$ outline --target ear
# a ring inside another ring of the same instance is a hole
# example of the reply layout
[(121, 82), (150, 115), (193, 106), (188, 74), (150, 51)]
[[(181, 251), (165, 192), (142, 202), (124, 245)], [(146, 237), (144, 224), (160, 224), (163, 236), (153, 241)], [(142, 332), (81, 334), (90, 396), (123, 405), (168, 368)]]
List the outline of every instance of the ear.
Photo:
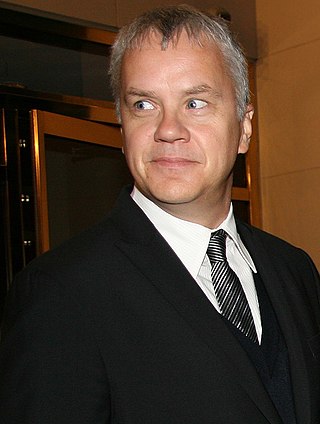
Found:
[(252, 104), (248, 104), (247, 107), (245, 114), (241, 122), (241, 134), (239, 142), (238, 153), (242, 153), (243, 154), (247, 152), (249, 148), (251, 136), (252, 134), (252, 120), (254, 113), (254, 109)]

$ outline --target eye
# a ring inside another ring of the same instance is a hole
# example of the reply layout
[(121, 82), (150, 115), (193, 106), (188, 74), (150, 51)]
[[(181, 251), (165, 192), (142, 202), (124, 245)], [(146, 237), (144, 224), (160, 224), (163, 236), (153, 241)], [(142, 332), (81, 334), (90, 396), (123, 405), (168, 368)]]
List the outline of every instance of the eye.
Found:
[(154, 106), (148, 101), (144, 100), (140, 100), (136, 102), (135, 101), (134, 107), (139, 110), (150, 110), (154, 109)]
[(187, 105), (188, 109), (199, 109), (204, 108), (207, 104), (207, 102), (202, 100), (193, 99), (187, 102), (189, 103)]

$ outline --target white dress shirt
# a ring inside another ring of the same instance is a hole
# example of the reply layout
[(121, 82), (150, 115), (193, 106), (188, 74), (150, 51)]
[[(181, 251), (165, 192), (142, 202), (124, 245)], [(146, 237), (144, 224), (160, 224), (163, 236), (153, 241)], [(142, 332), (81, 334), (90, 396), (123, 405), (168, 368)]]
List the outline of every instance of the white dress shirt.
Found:
[(210, 238), (212, 232), (220, 229), (224, 229), (228, 235), (226, 243), (226, 249), (227, 257), (230, 267), (235, 271), (239, 278), (249, 303), (253, 317), (259, 342), (261, 343), (262, 329), (260, 313), (258, 300), (252, 273), (257, 271), (249, 253), (242, 242), (237, 231), (233, 212), (232, 203), (227, 217), (218, 228), (210, 229), (201, 225), (180, 219), (164, 211), (154, 203), (147, 198), (134, 186), (131, 196), (171, 247), (212, 304), (220, 314), (220, 309), (215, 295), (211, 278), (211, 265), (208, 257), (206, 253)]

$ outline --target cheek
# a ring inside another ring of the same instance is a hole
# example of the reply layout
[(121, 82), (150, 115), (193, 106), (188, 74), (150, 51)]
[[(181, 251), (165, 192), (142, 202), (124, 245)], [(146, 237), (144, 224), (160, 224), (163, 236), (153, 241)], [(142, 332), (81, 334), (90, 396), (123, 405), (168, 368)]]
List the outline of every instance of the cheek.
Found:
[(124, 152), (127, 164), (131, 172), (136, 179), (137, 175), (143, 173), (144, 163), (144, 159), (147, 154), (147, 145), (143, 136), (136, 131), (131, 131), (127, 132), (124, 132)]
[(127, 157), (133, 157), (136, 161), (143, 160), (148, 154), (152, 149), (154, 145), (154, 129), (149, 125), (137, 125), (135, 126), (131, 125), (128, 127), (124, 126), (123, 131), (123, 138), (124, 150)]
[(202, 138), (206, 140), (206, 142), (201, 144), (201, 140), (199, 141), (200, 147), (204, 156), (206, 160), (206, 165), (213, 173), (218, 168), (222, 168), (227, 167), (231, 164), (233, 164), (237, 156), (238, 152), (238, 138), (239, 134), (237, 134), (233, 131), (224, 131), (214, 130), (206, 133), (206, 135)]

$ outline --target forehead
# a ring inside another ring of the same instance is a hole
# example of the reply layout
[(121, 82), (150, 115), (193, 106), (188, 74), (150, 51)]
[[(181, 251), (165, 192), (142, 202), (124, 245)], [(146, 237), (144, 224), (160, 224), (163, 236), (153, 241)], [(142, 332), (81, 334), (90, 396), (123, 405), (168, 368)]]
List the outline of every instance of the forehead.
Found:
[[(227, 83), (229, 85), (230, 79), (227, 75), (225, 64), (222, 55), (215, 42), (204, 37), (198, 41), (189, 37), (184, 30), (175, 40), (169, 42), (167, 47), (163, 49), (162, 38), (158, 33), (152, 32), (146, 37), (135, 47), (127, 50), (123, 58), (121, 75), (122, 79), (122, 88), (128, 84), (130, 85), (152, 83), (156, 85), (163, 81), (172, 81), (178, 79), (182, 81), (185, 80), (189, 84), (191, 78), (197, 84), (203, 83), (207, 84), (213, 81), (218, 85)], [(205, 78), (205, 82), (200, 80)]]
[(151, 30), (132, 41), (131, 44), (124, 53), (124, 59), (134, 53), (148, 51), (152, 50), (160, 52), (171, 51), (178, 51), (183, 50), (193, 52), (205, 49), (209, 52), (214, 53), (222, 57), (222, 55), (216, 43), (213, 39), (209, 39), (205, 34), (200, 34), (197, 36), (189, 36), (186, 30), (176, 31), (169, 40), (165, 39), (159, 32), (151, 29)]

